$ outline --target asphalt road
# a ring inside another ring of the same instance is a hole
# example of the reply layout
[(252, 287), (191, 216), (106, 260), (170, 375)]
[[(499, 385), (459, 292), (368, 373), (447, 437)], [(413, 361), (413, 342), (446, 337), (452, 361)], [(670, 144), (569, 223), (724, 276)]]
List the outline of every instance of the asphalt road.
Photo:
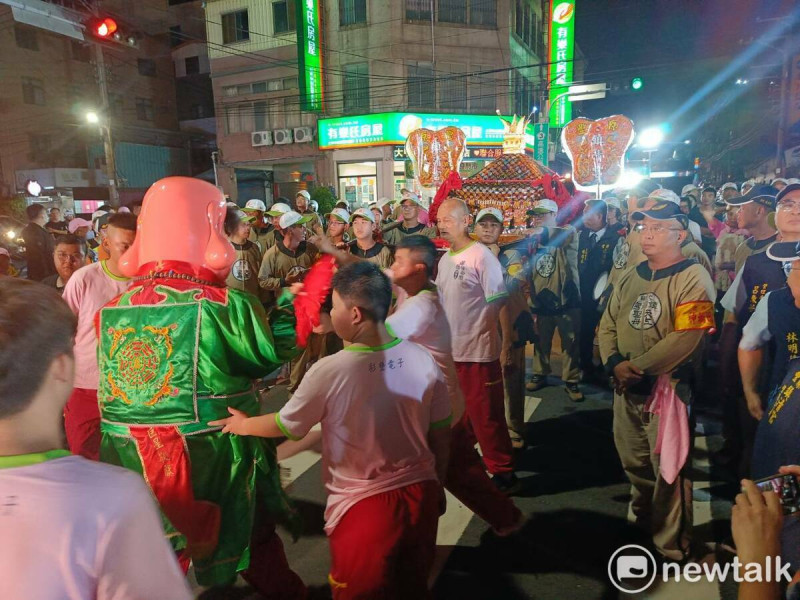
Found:
[[(550, 377), (551, 386), (529, 396), (526, 401), (528, 447), (517, 454), (516, 467), (524, 487), (514, 500), (529, 519), (522, 532), (510, 539), (497, 539), (481, 520), (450, 497), (447, 514), (440, 520), (437, 563), (434, 567), (433, 595), (436, 599), (481, 600), (650, 598), (684, 600), (733, 600), (736, 596), (735, 584), (710, 582), (657, 584), (644, 593), (633, 596), (619, 592), (608, 578), (608, 560), (617, 548), (631, 543), (648, 544), (646, 539), (628, 521), (629, 488), (615, 451), (612, 434), (611, 393), (593, 386), (582, 386), (587, 397), (584, 403), (571, 403), (558, 379)], [(305, 517), (305, 534), (294, 544), (284, 535), (288, 561), (311, 589), (313, 598), (327, 598), (328, 546), (322, 529), (324, 500), (318, 454), (307, 451), (281, 464), (287, 473), (287, 488)], [(709, 454), (720, 445), (718, 420), (712, 407), (700, 411), (693, 455), (695, 526), (695, 540), (708, 545), (706, 563), (731, 558), (713, 545), (729, 538), (730, 499), (735, 491), (734, 487), (716, 482), (709, 463)], [(276, 410), (286, 401), (285, 387), (277, 386), (265, 395), (264, 410)], [(201, 598), (259, 598), (244, 587), (234, 592), (205, 592)]]

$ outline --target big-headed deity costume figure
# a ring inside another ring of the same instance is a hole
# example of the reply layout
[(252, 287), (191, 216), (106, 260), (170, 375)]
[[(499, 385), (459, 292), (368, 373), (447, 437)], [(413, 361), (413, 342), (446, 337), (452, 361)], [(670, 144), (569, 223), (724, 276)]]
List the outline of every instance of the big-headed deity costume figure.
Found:
[(288, 292), (268, 318), (256, 297), (226, 287), (224, 283), (236, 253), (224, 234), (225, 201), (219, 190), (207, 182), (183, 177), (170, 177), (156, 182), (145, 195), (134, 244), (121, 259), (120, 269), (133, 280), (129, 290), (105, 306), (98, 315), (100, 386), (97, 394), (102, 416), (101, 460), (141, 472), (160, 504), (168, 536), (186, 564), (191, 557), (200, 585), (230, 584), (239, 571), (267, 597), (304, 597), (303, 583), (289, 569), (273, 524), (292, 515), (281, 487), (273, 442), (262, 438), (221, 434), (219, 428), (209, 427), (208, 422), (228, 416), (228, 405), (254, 415), (260, 411), (253, 382), (295, 355), (294, 314)]

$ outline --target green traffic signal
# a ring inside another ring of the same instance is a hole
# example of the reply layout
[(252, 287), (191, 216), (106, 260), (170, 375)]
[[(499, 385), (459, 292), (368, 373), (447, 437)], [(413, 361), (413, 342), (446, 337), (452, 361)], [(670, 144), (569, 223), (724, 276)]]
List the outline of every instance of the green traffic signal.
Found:
[(634, 77), (631, 81), (631, 89), (635, 91), (637, 91), (641, 90), (644, 84), (643, 78), (639, 77)]

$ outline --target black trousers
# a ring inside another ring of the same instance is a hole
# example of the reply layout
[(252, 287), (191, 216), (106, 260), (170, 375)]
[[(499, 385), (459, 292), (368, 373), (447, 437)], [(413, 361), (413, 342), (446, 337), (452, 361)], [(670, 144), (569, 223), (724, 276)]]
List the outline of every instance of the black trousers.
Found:
[(597, 369), (593, 363), (595, 331), (602, 315), (597, 309), (597, 304), (584, 305), (581, 308), (581, 317), (579, 337), (579, 347), (580, 365), (585, 377), (593, 375)]

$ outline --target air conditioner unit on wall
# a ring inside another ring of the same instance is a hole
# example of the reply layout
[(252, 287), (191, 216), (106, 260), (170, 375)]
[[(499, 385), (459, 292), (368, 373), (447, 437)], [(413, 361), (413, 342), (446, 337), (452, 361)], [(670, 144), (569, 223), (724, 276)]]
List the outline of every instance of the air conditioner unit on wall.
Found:
[(273, 145), (273, 139), (271, 131), (260, 131), (256, 132), (251, 132), (251, 143), (252, 147), (263, 146)]
[(307, 143), (313, 141), (313, 129), (310, 127), (299, 127), (294, 129), (294, 137), (295, 143)]
[(279, 129), (273, 131), (273, 137), (275, 145), (290, 144), (293, 142), (292, 136), (292, 131), (288, 129)]

